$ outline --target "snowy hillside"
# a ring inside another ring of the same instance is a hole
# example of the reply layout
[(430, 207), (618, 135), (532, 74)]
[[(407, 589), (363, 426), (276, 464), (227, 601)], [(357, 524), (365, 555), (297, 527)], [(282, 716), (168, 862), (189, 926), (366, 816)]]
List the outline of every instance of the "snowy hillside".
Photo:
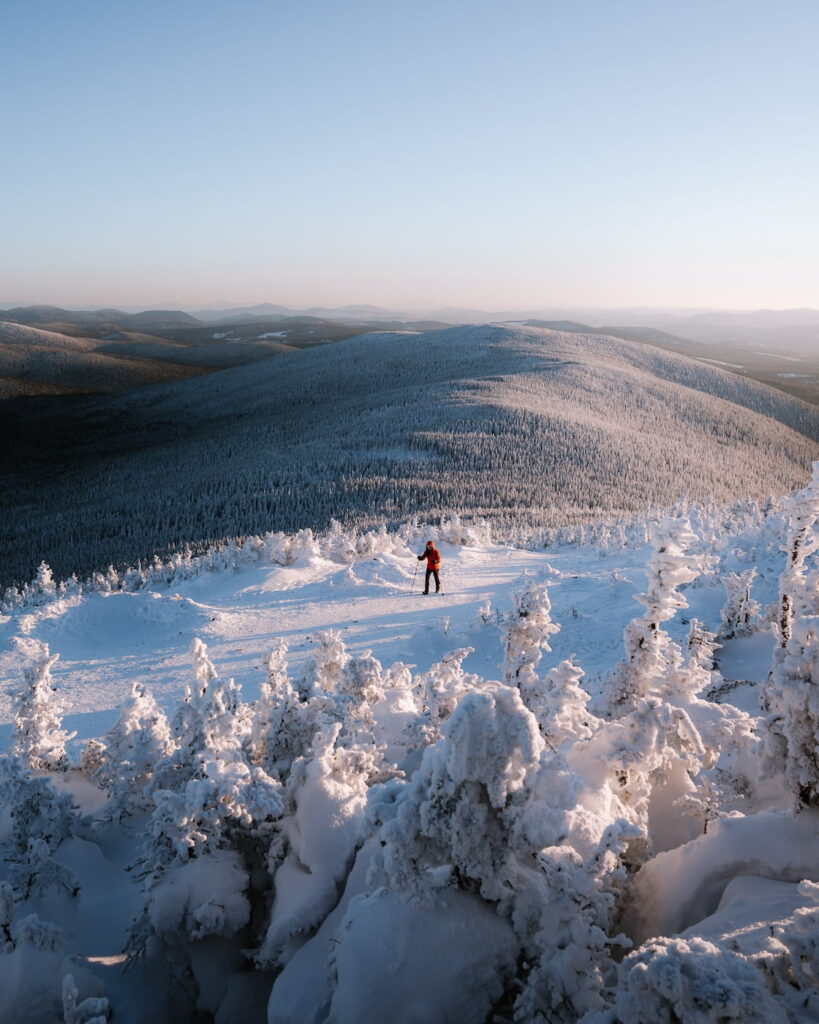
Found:
[(489, 517), (498, 528), (557, 526), (623, 510), (643, 512), (649, 506), (665, 507), (679, 496), (722, 501), (784, 493), (800, 483), (819, 451), (819, 410), (731, 373), (629, 341), (528, 328), (485, 326), (432, 332), (364, 336), (191, 380), (81, 402), (56, 416), (38, 408), (20, 424), (0, 497), (0, 513), (8, 524), (0, 537), (1, 581), (29, 579), (42, 557), (61, 575), (149, 558), (156, 552), (272, 529), (326, 528), (333, 517), (347, 524), (399, 523), (415, 513), (430, 518), (452, 511)]
[(816, 595), (819, 505), (819, 464), (811, 486), (781, 508), (754, 505), (582, 531), (575, 542), (533, 551), (504, 546), (452, 519), (433, 535), (443, 555), (443, 594), (420, 594), (422, 529), (265, 535), (194, 558), (56, 587), (46, 566), (21, 595), (9, 594), (0, 622), (2, 697), (0, 860), (0, 1019), (26, 1022), (175, 1022), (299, 1024), (542, 1022), (632, 1024), (816, 1021), (819, 1007), (818, 723), (812, 693), (819, 668)]
[(174, 381), (190, 373), (172, 362), (154, 362), (149, 351), (125, 352), (105, 351), (103, 343), (92, 339), (73, 336), (2, 321), (0, 311), (0, 399), (22, 395), (109, 391), (163, 381)]

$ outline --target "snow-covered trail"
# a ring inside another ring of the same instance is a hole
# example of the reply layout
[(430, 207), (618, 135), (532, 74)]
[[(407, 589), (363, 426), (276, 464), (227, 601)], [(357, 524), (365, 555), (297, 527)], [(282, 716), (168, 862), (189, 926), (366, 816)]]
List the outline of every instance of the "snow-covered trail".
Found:
[[(352, 653), (370, 649), (385, 665), (399, 660), (423, 670), (458, 646), (475, 648), (463, 667), (487, 678), (497, 678), (502, 651), (496, 613), (506, 611), (526, 577), (550, 581), (554, 620), (562, 626), (544, 660), (544, 668), (576, 652), (590, 689), (621, 657), (623, 627), (640, 609), (633, 596), (643, 585), (646, 550), (625, 550), (603, 556), (595, 549), (573, 547), (541, 553), (500, 546), (458, 547), (441, 543), (443, 594), (423, 596), (423, 565), (419, 569), (411, 594), (417, 554), (409, 549), (342, 564), (314, 557), (286, 566), (254, 563), (235, 571), (206, 574), (134, 593), (91, 594), (0, 617), (0, 748), (9, 740), (11, 716), (9, 690), (19, 679), (19, 660), (12, 637), (29, 636), (46, 642), (61, 657), (53, 672), (67, 729), (78, 731), (78, 741), (101, 734), (111, 725), (132, 681), (142, 681), (166, 708), (174, 706), (190, 676), (189, 643), (197, 636), (206, 641), (219, 673), (242, 684), (245, 699), (255, 699), (264, 674), (263, 661), (274, 639), (281, 636), (289, 645), (291, 674), (298, 675), (319, 630), (338, 629)], [(689, 591), (693, 614), (714, 624), (724, 597), (721, 586), (706, 586)], [(490, 615), (478, 613), (490, 601)]]

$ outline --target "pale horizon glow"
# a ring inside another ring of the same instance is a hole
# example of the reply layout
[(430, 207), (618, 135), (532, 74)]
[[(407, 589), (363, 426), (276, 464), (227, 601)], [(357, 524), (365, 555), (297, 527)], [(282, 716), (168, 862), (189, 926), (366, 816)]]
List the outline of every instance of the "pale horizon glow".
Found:
[(5, 94), (0, 114), (5, 150), (0, 169), (0, 303), (190, 309), (271, 302), (295, 308), (365, 304), (410, 311), (453, 306), (495, 310), (598, 308), (735, 309), (819, 307), (819, 140), (814, 128), (819, 72), (813, 51), (819, 28), (819, 7), (811, 0), (696, 0), (674, 5), (645, 0), (559, 2), (555, 0), (423, 0), (409, 7), (362, 0), (331, 6), (314, 0), (244, 0), (228, 5), (189, 0), (122, 5), (96, 0), (46, 0), (3, 10), (0, 52)]

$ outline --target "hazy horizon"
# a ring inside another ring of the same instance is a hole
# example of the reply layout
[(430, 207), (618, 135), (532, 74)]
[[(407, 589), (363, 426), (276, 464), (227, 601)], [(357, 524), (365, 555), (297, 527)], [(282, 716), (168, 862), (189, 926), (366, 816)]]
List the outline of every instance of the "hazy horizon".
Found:
[(116, 301), (80, 303), (55, 301), (48, 297), (38, 301), (17, 301), (0, 299), (0, 312), (16, 308), (39, 307), (54, 307), (72, 311), (95, 311), (109, 309), (130, 313), (164, 310), (191, 313), (243, 309), (251, 310), (259, 307), (276, 306), (297, 311), (315, 309), (333, 311), (368, 309), (384, 313), (404, 314), (411, 317), (428, 315), (435, 312), (462, 311), (510, 315), (548, 315), (555, 318), (568, 317), (575, 314), (593, 315), (630, 314), (676, 318), (712, 313), (741, 315), (758, 313), (819, 312), (819, 307), (804, 306), (776, 307), (763, 305), (731, 308), (721, 305), (680, 307), (640, 305), (626, 306), (558, 305), (551, 307), (533, 305), (512, 307), (464, 306), (450, 302), (433, 305), (406, 306), (401, 308), (382, 305), (364, 300), (333, 304), (320, 300), (294, 305), (272, 299), (263, 299), (211, 301), (205, 304), (178, 301), (129, 303)]
[(4, 10), (0, 57), (15, 94), (0, 110), (7, 155), (0, 173), (5, 246), (0, 254), (0, 294), (18, 304), (194, 309), (274, 302), (297, 308), (369, 303), (399, 311), (456, 307), (497, 310), (572, 309), (745, 310), (819, 307), (818, 140), (813, 129), (819, 70), (811, 51), (819, 29), (819, 6), (804, 0), (776, 5), (754, 0), (659, 5), (650, 0), (588, 0), (572, 5), (536, 0), (420, 2), (409, 8), (362, 0), (341, 5), (243, 0), (229, 6), (150, 0), (136, 7), (93, 0), (45, 0)]

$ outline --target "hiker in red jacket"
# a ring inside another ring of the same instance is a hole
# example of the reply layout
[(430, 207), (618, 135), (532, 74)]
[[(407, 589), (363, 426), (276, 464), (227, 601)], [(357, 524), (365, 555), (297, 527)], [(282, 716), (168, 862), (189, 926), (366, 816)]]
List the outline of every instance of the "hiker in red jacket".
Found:
[(419, 561), (426, 559), (427, 563), (425, 578), (425, 588), (422, 594), (428, 594), (429, 590), (430, 576), (434, 576), (436, 587), (436, 594), (441, 589), (439, 573), (441, 562), (441, 557), (439, 552), (435, 547), (432, 540), (427, 540), (425, 550), (421, 555), (417, 556)]

